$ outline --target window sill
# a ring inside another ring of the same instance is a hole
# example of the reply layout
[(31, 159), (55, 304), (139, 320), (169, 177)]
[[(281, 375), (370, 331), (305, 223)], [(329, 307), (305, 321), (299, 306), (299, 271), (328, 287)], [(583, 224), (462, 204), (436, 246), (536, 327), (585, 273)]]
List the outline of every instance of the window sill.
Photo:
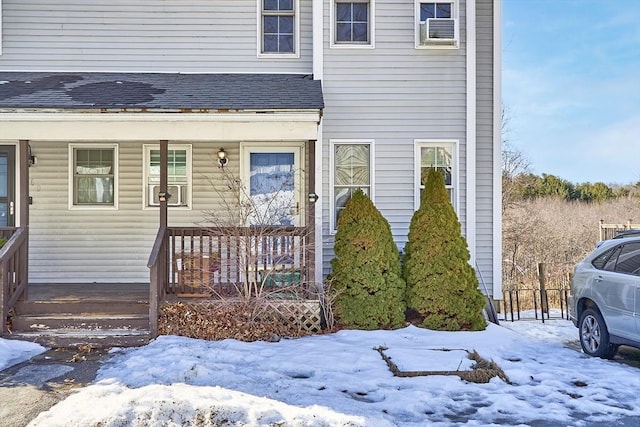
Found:
[(257, 56), (258, 59), (299, 59), (301, 54), (297, 53), (289, 54), (277, 53), (258, 53)]
[(368, 44), (346, 43), (331, 43), (330, 48), (334, 49), (373, 49), (375, 48), (374, 44)]

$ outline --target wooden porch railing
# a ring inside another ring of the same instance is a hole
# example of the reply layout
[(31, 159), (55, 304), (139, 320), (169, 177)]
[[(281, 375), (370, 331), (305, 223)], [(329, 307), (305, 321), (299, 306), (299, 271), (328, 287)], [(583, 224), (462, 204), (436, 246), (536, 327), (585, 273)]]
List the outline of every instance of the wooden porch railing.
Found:
[(1, 277), (0, 304), (0, 334), (4, 334), (8, 332), (7, 319), (11, 310), (20, 299), (26, 294), (28, 278), (28, 228), (12, 228), (4, 227), (0, 229), (0, 236), (8, 240), (0, 250), (0, 273)]
[(160, 228), (158, 232), (149, 258), (148, 266), (150, 274), (149, 322), (150, 334), (151, 338), (156, 338), (158, 335), (158, 319), (160, 302), (164, 299), (168, 273), (167, 250), (168, 237), (167, 228)]
[(627, 230), (636, 229), (640, 229), (640, 224), (633, 224), (631, 219), (626, 222), (628, 223), (620, 224), (608, 224), (604, 223), (604, 220), (600, 220), (599, 225), (599, 236), (600, 240), (607, 240), (611, 239), (616, 236), (619, 232)]
[(166, 293), (188, 296), (208, 295), (213, 296), (232, 295), (242, 289), (246, 290), (251, 285), (254, 290), (292, 286), (301, 288), (313, 277), (312, 266), (313, 256), (310, 237), (311, 229), (304, 227), (251, 226), (253, 227), (224, 227), (211, 229), (194, 227), (169, 227), (168, 232), (168, 255), (169, 275), (166, 289)]

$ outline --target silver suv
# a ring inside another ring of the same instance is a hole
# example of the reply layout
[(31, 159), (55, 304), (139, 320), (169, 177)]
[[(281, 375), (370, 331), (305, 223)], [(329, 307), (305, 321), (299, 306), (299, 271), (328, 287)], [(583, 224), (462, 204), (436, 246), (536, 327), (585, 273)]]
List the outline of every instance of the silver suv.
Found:
[(584, 353), (603, 358), (612, 358), (616, 353), (619, 345), (627, 345), (640, 348), (640, 236), (611, 239), (600, 243), (597, 248), (575, 267), (571, 283), (571, 294), (569, 298), (569, 312), (574, 325), (579, 328), (579, 339)]

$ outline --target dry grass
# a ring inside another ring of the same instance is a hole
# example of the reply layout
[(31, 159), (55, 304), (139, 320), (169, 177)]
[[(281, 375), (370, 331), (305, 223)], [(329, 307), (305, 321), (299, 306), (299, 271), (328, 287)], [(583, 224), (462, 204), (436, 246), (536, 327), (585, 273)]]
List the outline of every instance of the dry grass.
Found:
[(503, 278), (505, 290), (526, 288), (535, 289), (539, 286), (537, 268), (539, 263), (545, 263), (545, 280), (548, 288), (568, 288), (568, 278), (576, 263), (593, 249), (599, 238), (599, 223), (601, 219), (608, 223), (625, 223), (629, 220), (640, 220), (640, 202), (636, 199), (620, 199), (599, 203), (568, 202), (560, 199), (550, 198), (540, 198), (535, 200), (525, 201), (505, 207), (503, 221)]

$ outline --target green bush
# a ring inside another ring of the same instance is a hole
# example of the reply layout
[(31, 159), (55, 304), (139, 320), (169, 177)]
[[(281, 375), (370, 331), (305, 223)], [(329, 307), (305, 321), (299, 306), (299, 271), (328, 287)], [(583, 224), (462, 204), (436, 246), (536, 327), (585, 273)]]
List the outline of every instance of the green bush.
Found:
[(404, 259), (403, 270), (407, 285), (407, 299), (408, 313), (419, 326), (436, 330), (483, 330), (486, 326), (482, 312), (484, 305), (484, 298), (478, 287), (478, 281), (474, 271), (469, 262), (470, 257), (466, 241), (461, 233), (461, 227), (446, 190), (442, 174), (434, 169), (430, 169), (427, 175), (424, 189), (421, 196), (421, 206), (414, 214), (411, 221)]
[(404, 301), (405, 287), (397, 248), (393, 240), (389, 224), (366, 195), (361, 190), (357, 190), (347, 203), (339, 218), (337, 232), (335, 238), (335, 258), (331, 261), (332, 273), (329, 278), (337, 294), (335, 305), (336, 316), (343, 326), (360, 329), (396, 328), (404, 325), (405, 305)]

